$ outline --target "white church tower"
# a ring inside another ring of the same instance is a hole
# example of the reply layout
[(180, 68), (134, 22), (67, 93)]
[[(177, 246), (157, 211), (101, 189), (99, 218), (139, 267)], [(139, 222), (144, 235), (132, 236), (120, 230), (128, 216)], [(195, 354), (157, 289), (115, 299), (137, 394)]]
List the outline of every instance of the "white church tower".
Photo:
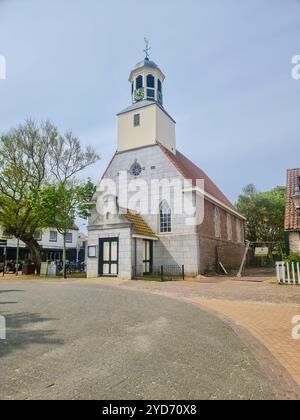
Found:
[(165, 76), (157, 64), (149, 59), (149, 53), (148, 40), (145, 51), (146, 55), (144, 60), (138, 63), (132, 71), (129, 78), (131, 86), (132, 105), (118, 114), (118, 152), (122, 152), (159, 143), (166, 147), (171, 153), (176, 153), (176, 140), (175, 127), (176, 123), (172, 117), (167, 113), (163, 106), (163, 85)]
[[(175, 122), (165, 109), (163, 101), (163, 88), (165, 76), (157, 64), (149, 59), (149, 48), (147, 42), (145, 59), (136, 65), (130, 74), (132, 104), (127, 108), (118, 114), (118, 143), (117, 150), (104, 173), (94, 196), (88, 228), (88, 242), (87, 273), (88, 277), (117, 277), (127, 279), (161, 275), (162, 271), (166, 275), (174, 276), (174, 270), (181, 276), (191, 277), (218, 269), (218, 250), (222, 250), (222, 262), (227, 269), (239, 266), (244, 250), (243, 238), (244, 220), (224, 194), (201, 169), (176, 149)], [(182, 206), (188, 202), (194, 207), (193, 224), (191, 220), (190, 206)], [(201, 180), (202, 190), (196, 187)], [(158, 190), (152, 187), (158, 184)]]

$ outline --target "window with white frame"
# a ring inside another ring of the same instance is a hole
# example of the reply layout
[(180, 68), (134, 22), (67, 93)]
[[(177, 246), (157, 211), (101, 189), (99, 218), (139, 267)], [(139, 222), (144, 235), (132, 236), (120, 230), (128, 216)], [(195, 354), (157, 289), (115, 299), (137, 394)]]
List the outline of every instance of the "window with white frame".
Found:
[(227, 237), (228, 241), (232, 241), (233, 237), (232, 220), (232, 216), (229, 214), (227, 214)]
[(57, 231), (50, 231), (49, 236), (49, 241), (52, 242), (57, 242)]
[(163, 201), (160, 206), (160, 232), (163, 233), (171, 233), (172, 231), (172, 218), (171, 209), (169, 205), (166, 201)]
[(149, 74), (147, 77), (147, 99), (152, 100), (156, 99), (155, 98), (155, 79), (153, 75)]
[(35, 231), (33, 236), (36, 241), (41, 241), (42, 239), (42, 232), (41, 230), (37, 230)]
[(218, 207), (215, 207), (214, 212), (214, 218), (215, 236), (217, 238), (221, 238), (221, 218), (220, 211)]
[(66, 242), (68, 243), (72, 243), (73, 241), (73, 234), (71, 232), (67, 232), (66, 235)]

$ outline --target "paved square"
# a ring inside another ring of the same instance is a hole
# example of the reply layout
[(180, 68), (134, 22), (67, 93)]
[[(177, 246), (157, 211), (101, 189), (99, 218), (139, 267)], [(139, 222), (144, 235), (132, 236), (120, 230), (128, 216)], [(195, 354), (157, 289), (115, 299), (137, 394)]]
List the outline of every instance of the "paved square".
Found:
[[(229, 325), (196, 306), (164, 296), (154, 295), (145, 290), (134, 290), (139, 284), (117, 282), (114, 286), (96, 281), (11, 281), (0, 281), (0, 311), (7, 319), (7, 341), (0, 340), (1, 376), (0, 399), (244, 399), (271, 399), (284, 397), (280, 384), (276, 384), (264, 373), (248, 348), (238, 337)], [(174, 288), (187, 286), (173, 284)]]

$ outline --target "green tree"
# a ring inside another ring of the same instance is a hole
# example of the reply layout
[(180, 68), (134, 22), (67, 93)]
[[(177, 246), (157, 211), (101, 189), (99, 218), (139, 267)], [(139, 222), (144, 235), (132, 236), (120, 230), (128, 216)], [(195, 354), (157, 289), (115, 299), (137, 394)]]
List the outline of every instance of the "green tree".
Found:
[(69, 132), (64, 135), (60, 135), (57, 128), (50, 122), (43, 123), (38, 126), (34, 121), (29, 120), (0, 137), (0, 225), (7, 234), (14, 236), (24, 242), (30, 251), (31, 256), (39, 272), (41, 260), (41, 250), (39, 244), (33, 237), (36, 230), (49, 227), (47, 211), (44, 207), (43, 196), (43, 190), (60, 182), (75, 182), (77, 173), (96, 162), (99, 158), (91, 147), (83, 148), (80, 143), (79, 139)]
[(55, 185), (49, 186), (43, 190), (42, 207), (47, 210), (45, 215), (47, 225), (56, 228), (63, 237), (63, 274), (66, 279), (66, 237), (68, 232), (75, 223), (77, 217), (85, 219), (89, 217), (92, 198), (96, 190), (95, 185), (89, 180), (86, 184), (78, 183), (73, 183), (69, 181), (61, 182)]
[(284, 225), (285, 203), (285, 197), (286, 191), (285, 187), (279, 186), (267, 192), (259, 192), (252, 183), (244, 188), (243, 193), (239, 197), (236, 205), (239, 211), (247, 218), (246, 229), (247, 239), (252, 242), (270, 243), (270, 250), (272, 251), (274, 247), (271, 243), (282, 243), (284, 240)]

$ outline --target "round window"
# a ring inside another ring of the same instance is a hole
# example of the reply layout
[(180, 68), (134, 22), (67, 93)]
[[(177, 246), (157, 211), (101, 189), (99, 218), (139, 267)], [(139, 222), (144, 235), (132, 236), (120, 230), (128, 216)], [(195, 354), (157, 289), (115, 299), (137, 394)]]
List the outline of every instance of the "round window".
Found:
[(130, 170), (130, 174), (136, 177), (140, 175), (142, 171), (142, 169), (141, 165), (137, 162), (136, 162), (131, 166)]

